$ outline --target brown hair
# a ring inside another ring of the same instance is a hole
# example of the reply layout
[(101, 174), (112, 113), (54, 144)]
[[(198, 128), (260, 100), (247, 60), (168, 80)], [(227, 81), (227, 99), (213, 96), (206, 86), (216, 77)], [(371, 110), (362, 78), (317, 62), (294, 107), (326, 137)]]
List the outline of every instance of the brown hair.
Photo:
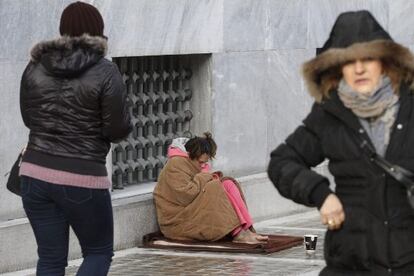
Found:
[[(320, 74), (320, 86), (324, 97), (329, 97), (330, 92), (338, 87), (339, 82), (342, 77), (342, 65), (331, 68), (330, 69)], [(404, 75), (403, 70), (393, 62), (387, 59), (381, 59), (381, 63), (383, 68), (384, 74), (387, 75), (390, 79), (395, 92), (395, 93), (399, 93), (399, 86), (402, 80), (407, 78)]]
[(201, 155), (206, 154), (210, 156), (210, 158), (214, 158), (216, 153), (217, 147), (216, 143), (214, 141), (210, 132), (205, 132), (202, 137), (198, 137), (196, 136), (190, 139), (185, 145), (185, 147), (189, 155), (190, 159), (194, 160), (195, 159), (200, 157)]
[(340, 80), (342, 76), (341, 66), (336, 66), (336, 67), (321, 73), (320, 76), (320, 86), (324, 97), (330, 98), (329, 97), (329, 95), (332, 90), (337, 88)]

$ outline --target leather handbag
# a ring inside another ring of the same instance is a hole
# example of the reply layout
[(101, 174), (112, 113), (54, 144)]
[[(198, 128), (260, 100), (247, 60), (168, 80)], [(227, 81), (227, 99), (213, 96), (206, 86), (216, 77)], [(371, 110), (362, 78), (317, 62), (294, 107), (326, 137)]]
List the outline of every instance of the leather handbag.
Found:
[(7, 182), (6, 186), (9, 191), (15, 194), (21, 196), (20, 179), (19, 173), (21, 162), (22, 162), (22, 158), (26, 148), (26, 146), (19, 154), (17, 159), (11, 168), (11, 170), (4, 176), (6, 177), (8, 176)]

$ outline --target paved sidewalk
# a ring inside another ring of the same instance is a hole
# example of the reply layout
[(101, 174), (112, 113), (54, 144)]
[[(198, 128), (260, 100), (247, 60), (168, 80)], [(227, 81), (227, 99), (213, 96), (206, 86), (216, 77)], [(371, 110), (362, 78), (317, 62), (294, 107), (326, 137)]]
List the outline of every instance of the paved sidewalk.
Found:
[[(307, 256), (302, 246), (267, 255), (249, 254), (233, 254), (221, 253), (176, 251), (134, 248), (117, 252), (112, 264), (109, 275), (114, 276), (157, 275), (236, 275), (240, 276), (261, 275), (291, 275), (316, 276), (324, 266), (323, 255), (323, 237), (325, 230), (319, 221), (319, 216), (317, 210), (262, 222), (255, 225), (256, 229), (261, 233), (285, 234), (294, 235), (315, 234), (319, 236), (315, 256)], [(70, 261), (66, 275), (75, 275), (81, 260)], [(34, 269), (12, 273), (4, 274), (2, 276), (11, 276), (34, 275)]]

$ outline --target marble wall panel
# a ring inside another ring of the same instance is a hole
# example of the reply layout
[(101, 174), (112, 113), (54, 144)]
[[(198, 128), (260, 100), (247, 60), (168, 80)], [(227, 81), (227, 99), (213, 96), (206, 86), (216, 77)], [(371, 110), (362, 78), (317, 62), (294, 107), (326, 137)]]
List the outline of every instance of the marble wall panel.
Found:
[(266, 4), (267, 0), (263, 1), (251, 0), (232, 0), (224, 2), (223, 21), (223, 35), (224, 47), (226, 51), (260, 50), (265, 49), (265, 43), (266, 39), (269, 35), (269, 31), (267, 27), (268, 11)]
[(370, 11), (376, 18), (381, 25), (387, 30), (389, 25), (388, 12), (388, 6), (390, 1), (382, 0), (352, 0), (342, 1), (320, 0), (309, 0), (308, 9), (308, 35), (309, 35), (307, 48), (315, 48), (320, 47), (324, 44), (328, 37), (332, 27), (338, 15), (343, 12), (365, 9)]
[(224, 1), (223, 37), (224, 41), (224, 47), (226, 51), (242, 51), (272, 49), (287, 48), (304, 48), (307, 43), (307, 7), (308, 1), (304, 0), (293, 1), (285, 0), (233, 0), (229, 1)]
[(106, 29), (109, 39), (110, 47), (109, 56), (131, 56), (154, 55), (181, 54), (220, 52), (222, 50), (223, 10), (223, 0), (199, 0), (195, 1), (185, 0), (167, 1), (163, 0), (139, 1), (134, 0), (112, 1), (99, 0), (94, 2), (100, 9), (108, 23)]
[(307, 50), (284, 50), (280, 51), (254, 52), (242, 52), (213, 55), (213, 130), (218, 146), (218, 153), (213, 166), (236, 175), (246, 175), (257, 172), (263, 172), (266, 167), (270, 151), (286, 138), (289, 133), (296, 127), (310, 110), (312, 99), (306, 94), (300, 74), (300, 65), (313, 54)]
[(307, 13), (309, 2), (308, 0), (297, 0), (293, 1), (289, 0), (268, 0), (267, 6), (269, 18), (267, 22), (267, 27), (269, 30), (269, 42), (266, 43), (266, 49), (292, 49), (305, 48), (307, 44), (307, 38), (308, 26), (307, 21), (308, 13)]
[(313, 50), (281, 50), (277, 51), (270, 51), (267, 56), (268, 60), (268, 74), (265, 92), (263, 96), (265, 98), (267, 114), (268, 118), (267, 123), (268, 134), (267, 139), (268, 139), (267, 150), (269, 154), (277, 145), (283, 142), (294, 129), (300, 125), (302, 121), (310, 111), (313, 101), (306, 88), (301, 73), (301, 67), (303, 62), (308, 60), (314, 56)]
[(68, 0), (15, 0), (2, 0), (0, 3), (0, 32), (2, 37), (0, 41), (0, 59), (5, 60), (24, 61), (29, 59), (29, 52), (32, 46), (41, 40), (51, 39), (59, 36), (59, 23), (60, 15), (64, 7), (72, 1)]
[(266, 124), (267, 116), (265, 108), (266, 104), (262, 95), (266, 86), (266, 74), (267, 62), (266, 53), (262, 52), (237, 52), (239, 53), (218, 54), (213, 56), (213, 108), (212, 112), (213, 116), (213, 131), (218, 147), (217, 155), (214, 161), (214, 168), (224, 170), (226, 174), (235, 175), (246, 175), (256, 172), (262, 172), (264, 169), (264, 158), (266, 155), (266, 143), (267, 131)]
[[(219, 52), (222, 48), (222, 18), (222, 0), (200, 0), (196, 1), (186, 0), (169, 1), (161, 0), (142, 1), (128, 0), (119, 1), (99, 0), (88, 0), (84, 1), (93, 4), (100, 10), (105, 22), (105, 33), (109, 38), (109, 56), (129, 56), (179, 54)], [(1, 0), (0, 5), (0, 30), (2, 37), (0, 44), (0, 59), (21, 60), (27, 60), (30, 49), (34, 44), (42, 40), (52, 39), (59, 36), (59, 24), (60, 16), (65, 6), (74, 1), (68, 0)]]
[(405, 45), (414, 44), (414, 19), (413, 15), (414, 11), (414, 1), (400, 0), (393, 0), (389, 2), (389, 27), (390, 33), (394, 40)]

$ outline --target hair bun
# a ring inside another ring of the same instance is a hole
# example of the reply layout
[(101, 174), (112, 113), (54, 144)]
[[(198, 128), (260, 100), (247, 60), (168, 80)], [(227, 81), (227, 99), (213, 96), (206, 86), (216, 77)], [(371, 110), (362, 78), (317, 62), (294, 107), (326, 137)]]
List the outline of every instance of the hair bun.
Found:
[(212, 134), (209, 132), (204, 132), (203, 134), (206, 139), (211, 140), (212, 138)]

